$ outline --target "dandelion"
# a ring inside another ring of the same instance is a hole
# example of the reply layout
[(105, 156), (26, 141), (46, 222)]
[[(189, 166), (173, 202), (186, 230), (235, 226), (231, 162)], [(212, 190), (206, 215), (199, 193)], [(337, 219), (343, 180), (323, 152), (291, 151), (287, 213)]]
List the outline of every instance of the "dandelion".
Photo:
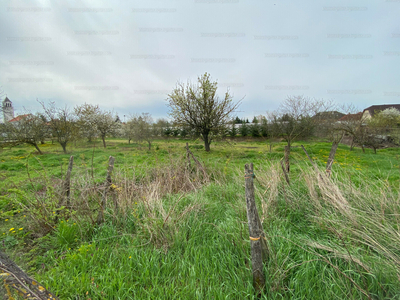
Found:
[(24, 229), (23, 228), (19, 228), (20, 231)]
[(129, 256), (129, 259), (131, 259), (131, 256)]
[(12, 228), (8, 231), (13, 231), (15, 229), (13, 228)]
[(10, 219), (5, 219), (5, 221), (8, 221)]

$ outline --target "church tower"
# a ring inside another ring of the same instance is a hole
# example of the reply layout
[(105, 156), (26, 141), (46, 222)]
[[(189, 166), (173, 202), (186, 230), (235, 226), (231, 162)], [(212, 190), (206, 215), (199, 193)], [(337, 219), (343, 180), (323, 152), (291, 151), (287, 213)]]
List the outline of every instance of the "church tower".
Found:
[(12, 105), (12, 102), (6, 97), (2, 104), (3, 113), (3, 117), (4, 123), (5, 123), (9, 121), (14, 118), (14, 109)]

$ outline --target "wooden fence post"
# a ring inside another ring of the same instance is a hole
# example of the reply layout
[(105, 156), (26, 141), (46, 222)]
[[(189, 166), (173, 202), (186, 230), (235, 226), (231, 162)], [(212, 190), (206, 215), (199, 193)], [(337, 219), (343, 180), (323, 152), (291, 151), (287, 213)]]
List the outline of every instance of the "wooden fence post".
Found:
[(284, 152), (284, 156), (286, 171), (288, 174), (290, 171), (290, 148), (289, 146), (285, 146)]
[(104, 191), (102, 196), (101, 205), (97, 220), (97, 224), (100, 224), (104, 222), (104, 211), (106, 204), (107, 194), (110, 188), (112, 183), (111, 178), (111, 174), (113, 170), (115, 158), (111, 156), (109, 158), (109, 163), (108, 167), (106, 180), (104, 186)]
[(260, 294), (264, 288), (265, 284), (265, 278), (263, 272), (263, 246), (262, 242), (264, 238), (260, 220), (258, 214), (255, 201), (254, 186), (253, 179), (254, 175), (253, 170), (253, 164), (245, 164), (245, 194), (247, 210), (247, 216), (248, 220), (249, 230), (251, 245), (252, 267), (253, 279), (253, 286), (258, 295)]
[(72, 155), (70, 158), (68, 167), (64, 183), (64, 190), (66, 197), (66, 204), (67, 208), (71, 208), (70, 197), (70, 182), (71, 174), (73, 166), (73, 161), (74, 159)]
[(69, 210), (71, 208), (70, 197), (70, 182), (71, 174), (73, 166), (73, 156), (71, 156), (69, 160), (69, 163), (65, 178), (63, 183), (62, 184), (62, 194), (59, 201), (58, 208), (57, 212), (56, 213), (55, 222), (58, 222), (58, 218), (60, 213), (59, 209), (63, 206), (64, 202), (66, 202), (66, 206)]
[(188, 169), (191, 170), (191, 165), (190, 156), (190, 152), (189, 147), (187, 142), (186, 144), (186, 148), (187, 152), (186, 153), (188, 164)]
[(283, 162), (284, 161), (280, 160), (281, 167), (285, 177), (285, 179), (288, 185), (290, 185), (290, 181)]
[(327, 159), (326, 170), (327, 176), (330, 177), (331, 173), (332, 163), (333, 165), (335, 155), (339, 144), (339, 141), (334, 141), (331, 148), (328, 160)]
[(204, 166), (198, 161), (194, 155), (189, 149), (188, 144), (187, 145), (187, 156), (189, 164), (190, 167), (190, 156), (191, 156), (197, 166), (197, 171), (198, 173), (199, 169), (203, 172), (204, 179), (208, 180), (209, 178), (209, 177), (206, 171)]

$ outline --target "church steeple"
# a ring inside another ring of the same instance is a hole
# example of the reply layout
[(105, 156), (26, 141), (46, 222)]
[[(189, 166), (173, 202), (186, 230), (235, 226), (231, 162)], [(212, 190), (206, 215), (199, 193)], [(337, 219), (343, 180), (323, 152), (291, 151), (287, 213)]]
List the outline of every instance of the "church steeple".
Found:
[(2, 104), (3, 113), (3, 116), (4, 122), (7, 122), (14, 118), (14, 109), (12, 103), (8, 98), (7, 95)]

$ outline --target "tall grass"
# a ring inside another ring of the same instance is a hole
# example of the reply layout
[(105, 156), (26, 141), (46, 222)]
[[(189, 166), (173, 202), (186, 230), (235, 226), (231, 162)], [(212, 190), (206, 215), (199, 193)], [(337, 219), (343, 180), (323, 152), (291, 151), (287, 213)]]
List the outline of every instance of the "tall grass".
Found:
[(265, 231), (269, 237), (270, 248), (273, 253), (267, 267), (270, 281), (269, 288), (269, 297), (274, 298), (278, 294), (288, 298), (301, 296), (316, 299), (326, 299), (334, 295), (342, 298), (391, 299), (399, 298), (400, 259), (399, 210), (399, 197), (398, 188), (389, 185), (387, 181), (359, 180), (357, 187), (348, 180), (342, 180), (347, 176), (326, 177), (322, 170), (303, 167), (288, 187), (280, 178), (278, 165), (272, 165), (259, 178), (259, 197), (261, 201)]
[[(26, 224), (27, 233), (23, 240), (34, 277), (64, 299), (256, 299), (252, 285), (250, 252), (244, 195), (244, 170), (231, 162), (233, 155), (225, 155), (217, 161), (204, 156), (206, 173), (194, 166), (188, 168), (186, 158), (169, 156), (158, 162), (133, 168), (126, 164), (116, 164), (113, 175), (113, 185), (109, 192), (104, 224), (95, 224), (104, 188), (105, 173), (92, 175), (90, 164), (75, 166), (72, 178), (71, 209), (60, 208), (58, 220), (54, 217), (62, 192), (59, 181), (44, 179), (36, 181), (31, 193), (11, 190), (7, 198), (13, 211), (22, 210), (29, 220)], [(265, 265), (266, 285), (262, 299), (399, 299), (400, 283), (399, 189), (391, 180), (371, 178), (335, 164), (332, 177), (326, 177), (322, 170), (311, 168), (298, 156), (290, 175), (290, 186), (283, 178), (280, 165), (274, 159), (255, 166), (255, 182), (257, 201), (271, 255)]]

